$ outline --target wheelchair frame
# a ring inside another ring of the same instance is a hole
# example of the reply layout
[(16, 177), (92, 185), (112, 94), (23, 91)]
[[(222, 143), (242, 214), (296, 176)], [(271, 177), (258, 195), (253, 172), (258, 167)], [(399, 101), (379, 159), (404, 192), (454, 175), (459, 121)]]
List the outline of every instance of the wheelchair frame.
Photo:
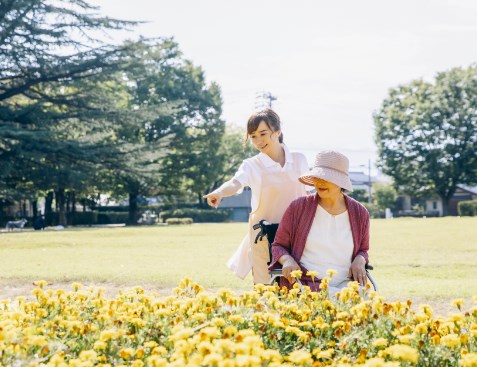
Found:
[[(254, 242), (255, 244), (264, 237), (266, 237), (268, 242), (269, 256), (270, 260), (266, 264), (270, 265), (272, 257), (272, 244), (274, 240), (277, 229), (279, 224), (275, 223), (269, 223), (265, 220), (261, 220), (261, 221), (253, 226), (254, 230), (260, 229), (260, 230), (256, 237)], [(274, 284), (274, 282), (279, 280), (282, 275), (282, 269), (274, 269), (269, 271), (270, 277), (270, 284)], [(371, 275), (369, 271), (374, 269), (370, 263), (365, 265), (366, 274), (368, 279), (372, 285), (375, 291), (378, 291), (378, 287), (375, 281)], [(303, 286), (299, 279), (296, 279), (301, 291), (303, 291)]]

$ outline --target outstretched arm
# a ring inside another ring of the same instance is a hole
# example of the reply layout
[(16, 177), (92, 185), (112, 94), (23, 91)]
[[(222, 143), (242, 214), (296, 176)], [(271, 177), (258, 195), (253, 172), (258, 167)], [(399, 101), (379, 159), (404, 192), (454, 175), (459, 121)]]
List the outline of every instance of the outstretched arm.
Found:
[(227, 181), (218, 188), (209, 194), (202, 196), (207, 199), (208, 205), (217, 208), (219, 205), (223, 197), (231, 196), (237, 193), (241, 189), (242, 185), (237, 180), (233, 179)]

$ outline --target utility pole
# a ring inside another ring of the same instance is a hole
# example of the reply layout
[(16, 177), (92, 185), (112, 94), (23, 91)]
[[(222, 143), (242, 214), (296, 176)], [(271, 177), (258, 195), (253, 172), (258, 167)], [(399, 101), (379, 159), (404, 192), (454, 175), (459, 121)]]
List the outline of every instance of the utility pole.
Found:
[(262, 108), (267, 107), (271, 109), (272, 107), (273, 101), (277, 101), (277, 97), (272, 95), (271, 92), (263, 91), (262, 92), (258, 92), (256, 95), (256, 100), (257, 98), (258, 102), (255, 107), (258, 109)]

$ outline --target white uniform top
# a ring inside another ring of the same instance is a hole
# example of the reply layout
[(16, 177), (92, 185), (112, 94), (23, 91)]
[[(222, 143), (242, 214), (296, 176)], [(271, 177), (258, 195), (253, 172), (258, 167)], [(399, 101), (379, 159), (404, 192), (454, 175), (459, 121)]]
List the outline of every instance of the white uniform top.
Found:
[(318, 206), (315, 217), (310, 230), (300, 262), (306, 269), (318, 272), (318, 278), (325, 278), (327, 269), (333, 269), (337, 271), (329, 283), (330, 287), (345, 287), (350, 280), (348, 276), (354, 247), (348, 211), (337, 215), (332, 215), (319, 205)]
[(252, 252), (252, 244), (257, 233), (252, 227), (261, 220), (266, 220), (272, 223), (279, 223), (288, 205), (295, 199), (306, 194), (305, 186), (298, 181), (298, 177), (302, 174), (308, 172), (308, 168), (305, 156), (300, 153), (291, 153), (286, 146), (282, 144), (285, 154), (285, 163), (283, 167), (278, 163), (272, 160), (268, 155), (261, 153), (244, 161), (233, 178), (243, 186), (250, 186), (252, 194), (251, 203), (252, 211), (249, 217), (249, 230), (236, 251), (226, 264), (237, 276), (243, 279), (250, 271), (253, 263), (254, 283), (268, 283), (269, 279), (267, 264), (269, 258), (267, 246), (259, 251), (259, 246), (254, 246)]
[[(251, 158), (244, 160), (233, 178), (242, 185), (242, 190), (238, 191), (238, 195), (243, 189), (243, 187), (247, 186), (251, 188), (251, 208), (253, 213), (257, 208), (261, 192), (261, 178), (263, 174), (271, 174), (279, 172), (288, 172), (292, 173), (297, 171), (297, 164), (298, 166), (298, 171), (303, 174), (309, 171), (309, 169), (306, 158), (302, 153), (290, 152), (286, 145), (282, 144), (285, 154), (285, 163), (283, 167), (268, 156), (267, 154), (261, 153)], [(312, 188), (310, 185), (310, 191)]]

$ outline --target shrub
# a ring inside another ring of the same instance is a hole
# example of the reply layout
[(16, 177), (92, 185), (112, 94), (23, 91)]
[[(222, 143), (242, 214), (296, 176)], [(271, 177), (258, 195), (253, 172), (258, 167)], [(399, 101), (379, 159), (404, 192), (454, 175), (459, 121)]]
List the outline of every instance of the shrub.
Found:
[(98, 219), (98, 213), (95, 211), (88, 211), (84, 212), (81, 212), (67, 213), (68, 217), (68, 223), (70, 223), (73, 225), (89, 225), (96, 224)]
[(59, 213), (57, 212), (47, 212), (49, 213), (45, 213), (45, 221), (47, 226), (57, 226), (59, 223)]
[(193, 222), (192, 218), (168, 218), (165, 222), (170, 225), (188, 224), (192, 224)]
[(375, 204), (366, 202), (362, 202), (361, 204), (365, 206), (369, 213), (371, 219), (372, 218), (381, 218), (380, 214)]
[(129, 212), (129, 206), (125, 205), (126, 206), (99, 206), (94, 208), (95, 211), (102, 212)]
[(97, 224), (112, 224), (127, 223), (129, 218), (129, 213), (127, 212), (99, 212), (101, 213), (97, 213)]
[(170, 218), (191, 218), (195, 223), (212, 222), (223, 222), (229, 219), (230, 215), (230, 211), (226, 209), (220, 209), (216, 210), (210, 209), (185, 208), (179, 209), (162, 211), (159, 216), (161, 221), (165, 221)]
[(460, 216), (477, 216), (477, 200), (469, 200), (467, 201), (462, 201), (458, 203), (458, 212)]

